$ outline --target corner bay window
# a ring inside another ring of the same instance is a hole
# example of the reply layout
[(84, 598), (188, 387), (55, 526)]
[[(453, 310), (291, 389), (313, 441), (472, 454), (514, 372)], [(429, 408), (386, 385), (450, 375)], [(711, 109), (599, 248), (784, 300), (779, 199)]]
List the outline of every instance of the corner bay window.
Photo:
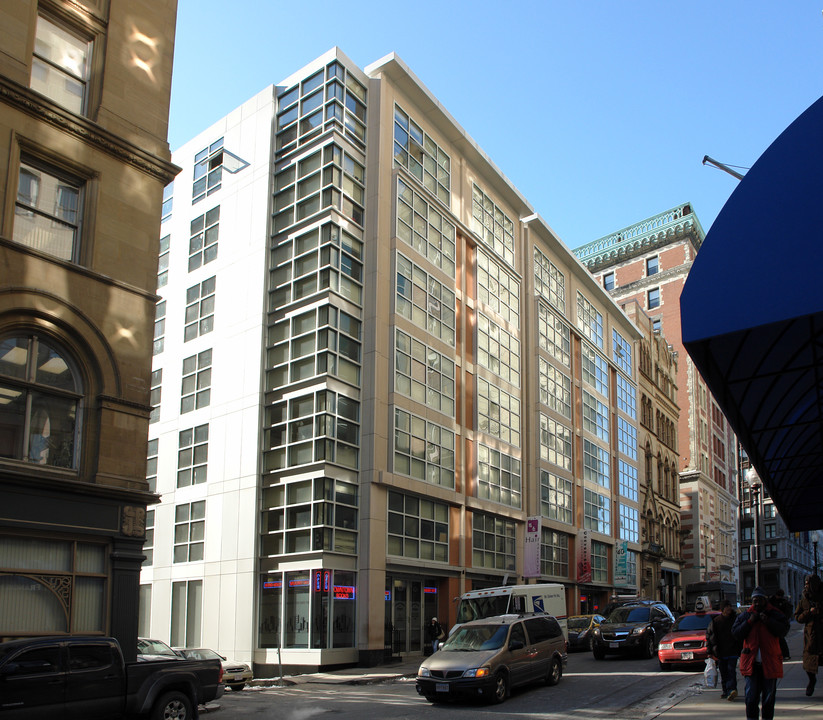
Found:
[(72, 359), (52, 341), (36, 336), (19, 336), (0, 339), (0, 457), (65, 468), (76, 468), (82, 404), (82, 387), (77, 369)]

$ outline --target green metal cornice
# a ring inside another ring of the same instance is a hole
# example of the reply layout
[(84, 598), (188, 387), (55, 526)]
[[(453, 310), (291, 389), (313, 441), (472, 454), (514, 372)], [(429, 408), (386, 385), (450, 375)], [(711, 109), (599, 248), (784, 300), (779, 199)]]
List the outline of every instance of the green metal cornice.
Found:
[(670, 243), (674, 237), (690, 235), (695, 251), (699, 250), (705, 236), (702, 226), (693, 211), (690, 203), (685, 203), (582, 246), (573, 251), (580, 261), (592, 271), (638, 255), (647, 253), (652, 248)]

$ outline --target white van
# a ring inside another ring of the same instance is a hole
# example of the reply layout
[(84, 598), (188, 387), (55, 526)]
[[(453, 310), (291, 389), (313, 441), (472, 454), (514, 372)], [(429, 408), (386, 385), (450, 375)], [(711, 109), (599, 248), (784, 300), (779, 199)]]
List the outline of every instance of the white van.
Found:
[(567, 614), (564, 585), (556, 583), (517, 585), (495, 587), (468, 591), (460, 597), (457, 609), (457, 621), (449, 634), (465, 622), (499, 615), (538, 612), (545, 612), (555, 617), (563, 628), (564, 637), (568, 638), (567, 621)]

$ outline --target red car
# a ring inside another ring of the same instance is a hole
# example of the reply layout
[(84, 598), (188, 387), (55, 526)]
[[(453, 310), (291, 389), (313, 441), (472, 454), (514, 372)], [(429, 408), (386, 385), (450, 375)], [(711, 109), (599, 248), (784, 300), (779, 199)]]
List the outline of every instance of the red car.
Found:
[(714, 617), (721, 613), (715, 611), (705, 611), (685, 614), (679, 617), (668, 634), (663, 637), (658, 646), (658, 656), (660, 669), (666, 671), (671, 669), (675, 665), (698, 664), (702, 665), (707, 658), (706, 639), (706, 629)]

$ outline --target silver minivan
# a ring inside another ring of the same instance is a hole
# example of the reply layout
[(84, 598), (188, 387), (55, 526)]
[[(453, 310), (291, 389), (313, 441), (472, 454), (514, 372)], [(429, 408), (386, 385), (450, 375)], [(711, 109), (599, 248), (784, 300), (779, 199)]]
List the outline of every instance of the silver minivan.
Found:
[(420, 666), (416, 680), (416, 691), (432, 703), (463, 697), (475, 697), (499, 703), (505, 700), (512, 688), (536, 682), (554, 685), (560, 680), (567, 661), (566, 641), (559, 623), (553, 616), (540, 613), (517, 615), (503, 615), (469, 622), (461, 626), (429, 657)]

